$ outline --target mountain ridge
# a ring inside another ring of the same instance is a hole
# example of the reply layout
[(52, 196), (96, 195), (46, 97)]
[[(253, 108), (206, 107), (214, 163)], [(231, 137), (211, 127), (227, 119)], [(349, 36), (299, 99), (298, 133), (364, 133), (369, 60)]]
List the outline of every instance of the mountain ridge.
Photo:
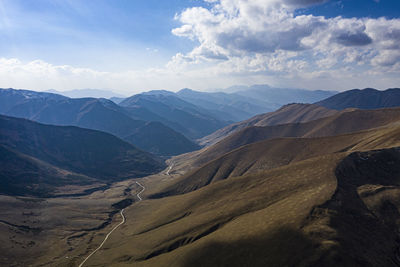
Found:
[[(82, 184), (116, 181), (134, 177), (145, 176), (161, 170), (164, 166), (159, 160), (110, 134), (94, 130), (80, 128), (73, 126), (56, 126), (43, 124), (24, 119), (0, 115), (0, 141), (2, 158), (1, 162), (6, 168), (1, 168), (2, 184), (5, 180), (10, 184), (2, 189), (9, 188), (13, 184), (20, 185), (27, 191), (35, 195), (51, 194), (56, 185)], [(60, 179), (53, 182), (52, 173)], [(29, 184), (37, 186), (29, 189)], [(20, 167), (16, 162), (23, 163)], [(4, 189), (1, 193), (8, 193)]]
[(318, 102), (314, 103), (316, 104), (328, 108), (339, 110), (349, 108), (370, 109), (387, 108), (400, 106), (400, 88), (390, 88), (383, 91), (378, 90), (371, 88), (367, 88), (365, 89), (356, 89), (345, 91)]
[[(199, 167), (207, 162), (220, 156), (241, 146), (264, 140), (285, 137), (316, 137), (331, 136), (365, 130), (386, 125), (392, 123), (397, 122), (400, 118), (400, 108), (386, 108), (388, 109), (366, 110), (346, 110), (339, 112), (332, 116), (301, 123), (293, 123), (276, 125), (260, 127), (261, 126), (251, 126), (238, 131), (228, 136), (217, 143), (197, 151), (175, 157), (173, 160), (176, 164), (184, 169), (188, 166), (191, 168)], [(357, 124), (352, 122), (357, 120)]]
[(294, 103), (285, 105), (273, 112), (266, 113), (257, 115), (247, 120), (229, 125), (207, 136), (200, 139), (199, 142), (202, 145), (208, 146), (216, 143), (231, 134), (250, 126), (270, 126), (282, 124), (305, 122), (333, 115), (337, 113), (337, 111), (328, 109), (314, 104), (306, 104)]
[[(171, 129), (164, 125), (159, 125), (160, 130), (166, 134), (158, 136), (163, 138), (161, 142), (176, 142), (175, 146), (171, 146), (166, 150), (158, 146), (152, 144), (160, 143), (159, 140), (148, 140), (149, 136), (145, 134), (148, 130), (148, 125), (145, 121), (133, 119), (127, 111), (110, 100), (93, 98), (80, 98), (74, 99), (47, 93), (39, 93), (28, 91), (36, 97), (25, 98), (20, 94), (25, 92), (16, 90), (12, 91), (14, 95), (21, 95), (16, 101), (7, 96), (9, 91), (0, 90), (0, 101), (9, 102), (8, 110), (2, 109), (0, 113), (11, 116), (25, 118), (48, 124), (61, 125), (69, 125), (103, 131), (113, 134), (123, 139), (129, 136), (131, 141), (135, 140), (134, 145), (140, 148), (150, 152), (158, 153), (162, 155), (174, 155), (198, 149), (198, 146), (179, 133)], [(143, 139), (135, 139), (130, 136), (136, 133), (140, 134)], [(46, 97), (51, 95), (51, 98)]]

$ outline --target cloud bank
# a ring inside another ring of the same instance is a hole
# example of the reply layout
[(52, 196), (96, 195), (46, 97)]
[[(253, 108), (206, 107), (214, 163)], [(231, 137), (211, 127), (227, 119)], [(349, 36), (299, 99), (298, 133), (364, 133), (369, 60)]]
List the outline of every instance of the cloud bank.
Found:
[(256, 73), (281, 79), (296, 79), (302, 83), (310, 79), (319, 78), (323, 75), (332, 79), (348, 78), (348, 73), (352, 73), (354, 83), (354, 76), (359, 76), (359, 82), (363, 79), (363, 75), (370, 75), (385, 76), (387, 81), (390, 75), (400, 74), (400, 19), (344, 18), (340, 17), (326, 18), (321, 16), (305, 15), (295, 16), (295, 9), (326, 2), (322, 0), (207, 0), (211, 5), (210, 9), (200, 7), (190, 8), (175, 16), (182, 25), (172, 30), (175, 35), (197, 41), (198, 45), (189, 53), (176, 55), (170, 65), (212, 65), (214, 72), (235, 74)]

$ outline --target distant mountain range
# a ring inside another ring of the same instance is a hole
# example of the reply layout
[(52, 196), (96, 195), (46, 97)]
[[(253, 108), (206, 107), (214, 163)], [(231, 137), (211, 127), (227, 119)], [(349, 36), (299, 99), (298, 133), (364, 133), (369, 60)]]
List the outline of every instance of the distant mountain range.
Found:
[[(127, 108), (131, 115), (139, 117), (144, 115), (144, 116), (157, 121), (161, 121), (173, 129), (182, 133), (190, 138), (195, 139), (200, 138), (217, 130), (229, 124), (228, 122), (220, 120), (214, 117), (208, 110), (204, 109), (185, 101), (171, 93), (164, 91), (152, 91), (147, 93), (138, 94), (131, 97), (127, 98), (120, 103), (121, 106)], [(146, 114), (143, 113), (147, 110)]]
[[(172, 155), (184, 153), (198, 149), (198, 146), (181, 134), (171, 129), (159, 122), (151, 122), (133, 119), (125, 109), (109, 100), (93, 98), (81, 98), (73, 99), (54, 94), (12, 89), (0, 89), (0, 113), (5, 115), (24, 118), (47, 124), (60, 125), (69, 125), (108, 132), (130, 142), (136, 146), (146, 151), (161, 155)], [(137, 139), (135, 136), (141, 136)], [(154, 134), (147, 134), (150, 132)]]
[(253, 98), (233, 93), (215, 92), (201, 92), (188, 89), (183, 89), (175, 94), (182, 99), (193, 104), (208, 110), (211, 113), (217, 118), (227, 121), (239, 121), (244, 120), (257, 114), (268, 112), (280, 107), (278, 104), (269, 102), (259, 98)]
[(132, 96), (123, 100), (115, 99), (116, 102), (130, 111), (131, 116), (137, 119), (142, 118), (146, 118), (150, 120), (160, 121), (175, 130), (182, 133), (192, 139), (199, 139), (231, 123), (244, 120), (261, 113), (270, 112), (286, 104), (293, 102), (298, 98), (302, 102), (309, 103), (323, 99), (334, 94), (336, 92), (318, 91), (313, 91), (298, 89), (284, 89), (274, 88), (264, 85), (255, 86), (249, 87), (247, 91), (240, 91), (236, 93), (210, 92), (200, 92), (189, 89), (183, 89), (176, 93), (163, 90), (150, 91)]
[(370, 88), (367, 88), (362, 90), (358, 89), (349, 90), (335, 95), (321, 101), (314, 103), (327, 108), (339, 110), (349, 108), (370, 109), (374, 109), (400, 106), (400, 88), (395, 88), (389, 89), (382, 91)]
[(289, 88), (275, 88), (268, 85), (254, 85), (252, 86), (241, 86), (233, 87), (234, 94), (261, 100), (278, 105), (278, 108), (283, 105), (290, 103), (313, 103), (324, 99), (339, 93), (336, 91), (310, 90)]
[[(288, 104), (273, 112), (266, 113), (257, 115), (249, 119), (229, 125), (211, 134), (200, 139), (198, 144), (205, 145), (210, 145), (215, 143), (233, 133), (250, 126), (268, 126), (280, 124), (291, 123), (305, 122), (336, 114), (340, 110), (355, 108), (364, 109), (375, 109), (400, 106), (400, 88), (388, 89), (384, 91), (380, 91), (375, 89), (368, 88), (363, 90), (357, 89), (351, 90), (336, 94), (313, 104)], [(288, 94), (291, 97), (304, 100), (296, 102), (311, 102), (317, 95), (322, 96), (326, 94), (322, 91), (314, 91), (315, 95), (311, 95), (307, 92), (296, 91), (295, 89), (282, 89), (282, 95)], [(269, 90), (263, 86), (252, 86), (249, 95), (259, 95), (260, 98), (271, 93), (278, 94), (278, 92), (274, 89)], [(292, 90), (293, 96), (288, 93)], [(331, 94), (333, 92), (328, 92), (327, 95)], [(274, 97), (269, 98), (274, 100)]]
[(159, 160), (155, 160), (152, 156), (119, 139), (112, 135), (98, 131), (83, 129), (76, 127), (66, 127), (46, 125), (23, 119), (14, 118), (0, 115), (0, 194), (45, 196), (56, 195), (58, 187), (76, 185), (83, 186), (101, 184), (118, 181), (124, 179), (145, 176), (162, 170), (164, 166)]
[[(162, 95), (166, 97), (177, 97), (197, 107), (200, 111), (221, 121), (234, 122), (242, 121), (259, 114), (273, 111), (284, 105), (291, 103), (312, 103), (329, 97), (337, 93), (333, 91), (314, 91), (298, 89), (273, 88), (266, 85), (253, 85), (255, 86), (245, 87), (241, 86), (236, 88), (237, 92), (226, 93), (224, 92), (200, 92), (186, 88), (175, 93), (163, 90), (159, 90), (146, 92), (138, 95)], [(122, 100), (118, 99), (114, 100), (118, 102)]]
[[(234, 93), (208, 92), (199, 92), (188, 89), (183, 89), (176, 93), (162, 90), (145, 92), (126, 98), (114, 98), (115, 102), (102, 98), (72, 98), (50, 93), (42, 93), (26, 90), (0, 89), (0, 113), (5, 115), (30, 119), (43, 123), (57, 125), (69, 125), (98, 130), (113, 134), (133, 144), (139, 148), (152, 153), (165, 156), (176, 155), (196, 150), (200, 148), (193, 140), (197, 140), (202, 145), (210, 145), (235, 132), (250, 126), (267, 126), (279, 123), (304, 122), (334, 114), (337, 110), (352, 108), (372, 109), (386, 107), (399, 106), (399, 89), (391, 89), (384, 91), (379, 91), (374, 89), (352, 90), (341, 93), (322, 91), (312, 91), (297, 89), (272, 88), (266, 85), (256, 85), (249, 87), (238, 87)], [(289, 102), (315, 102), (316, 106), (301, 104), (286, 106), (272, 113), (265, 113)], [(70, 92), (87, 93), (101, 91), (91, 89), (87, 91), (83, 90), (75, 90)]]

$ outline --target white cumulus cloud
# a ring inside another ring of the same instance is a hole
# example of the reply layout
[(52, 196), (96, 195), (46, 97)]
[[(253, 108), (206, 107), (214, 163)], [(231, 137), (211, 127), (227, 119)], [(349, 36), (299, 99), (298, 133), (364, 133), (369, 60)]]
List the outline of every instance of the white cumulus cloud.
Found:
[[(188, 8), (175, 17), (182, 25), (172, 30), (173, 34), (194, 40), (199, 43), (191, 52), (175, 56), (168, 66), (183, 64), (186, 67), (196, 65), (201, 69), (208, 68), (215, 73), (229, 73), (236, 74), (255, 73), (290, 82), (290, 77), (297, 79), (299, 85), (306, 85), (309, 79), (323, 76), (314, 74), (322, 70), (331, 72), (329, 78), (336, 79), (346, 76), (338, 76), (351, 70), (353, 74), (351, 80), (355, 86), (362, 86), (366, 81), (361, 73), (372, 73), (385, 78), (387, 86), (391, 86), (389, 81), (398, 82), (398, 79), (387, 79), (387, 75), (395, 74), (399, 71), (398, 65), (400, 49), (400, 19), (372, 18), (345, 18), (339, 17), (331, 18), (309, 15), (294, 15), (297, 8), (327, 2), (323, 0), (208, 0), (211, 6), (209, 9), (201, 7)], [(210, 61), (214, 63), (210, 68)], [(327, 79), (328, 75), (322, 75)], [(371, 86), (380, 82), (374, 82)]]

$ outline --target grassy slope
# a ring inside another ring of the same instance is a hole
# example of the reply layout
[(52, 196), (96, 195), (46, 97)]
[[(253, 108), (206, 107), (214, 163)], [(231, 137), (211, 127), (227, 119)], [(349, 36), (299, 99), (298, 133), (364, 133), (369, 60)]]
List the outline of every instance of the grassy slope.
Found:
[[(231, 180), (224, 180), (191, 193), (166, 199), (146, 201), (141, 204), (146, 207), (136, 212), (127, 212), (128, 223), (123, 228), (124, 230), (117, 233), (106, 246), (108, 248), (88, 263), (142, 266), (212, 266), (224, 262), (226, 267), (233, 263), (241, 267), (246, 261), (249, 267), (254, 265), (262, 253), (265, 259), (290, 245), (292, 238), (289, 231), (288, 239), (282, 240), (273, 249), (262, 251), (261, 247), (269, 244), (271, 249), (274, 241), (279, 238), (279, 231), (284, 228), (296, 231), (295, 227), (305, 219), (313, 205), (324, 203), (335, 191), (335, 181), (333, 172), (338, 156), (324, 158), (325, 160), (315, 159), (299, 163), (262, 173), (245, 176)], [(248, 251), (252, 250), (251, 246), (244, 246), (246, 243), (257, 246), (259, 250), (254, 256), (253, 261), (248, 258)], [(270, 232), (278, 232), (278, 237), (268, 236)], [(320, 168), (313, 168), (317, 161)], [(241, 260), (237, 261), (240, 254), (244, 255)], [(210, 252), (215, 255), (204, 256)], [(285, 256), (292, 254), (291, 249)], [(303, 242), (305, 238), (300, 238), (299, 242)], [(279, 259), (284, 261), (286, 256)], [(139, 261), (148, 258), (148, 261)]]
[(228, 136), (245, 128), (252, 126), (269, 126), (282, 124), (306, 122), (333, 115), (339, 112), (338, 111), (325, 108), (317, 105), (309, 104), (288, 104), (275, 111), (255, 116), (247, 120), (232, 124), (225, 127), (207, 136), (200, 139), (199, 144), (208, 146), (215, 144)]
[(396, 122), (400, 119), (400, 108), (390, 108), (392, 109), (369, 110), (355, 110), (341, 113), (325, 118), (303, 123), (295, 123), (272, 126), (260, 127), (249, 127), (242, 130), (231, 135), (214, 145), (192, 153), (188, 155), (184, 155), (176, 158), (175, 162), (179, 165), (194, 167), (198, 167), (227, 153), (241, 146), (267, 139), (272, 139), (282, 137), (314, 137), (331, 136), (349, 133), (386, 125), (391, 123)]
[(386, 147), (388, 143), (397, 143), (400, 139), (397, 135), (398, 129), (396, 126), (390, 126), (385, 129), (375, 129), (349, 134), (330, 137), (310, 138), (282, 138), (262, 141), (243, 146), (207, 163), (201, 167), (189, 172), (178, 178), (171, 184), (152, 197), (157, 197), (186, 193), (220, 180), (271, 169), (306, 159), (328, 154), (333, 153), (371, 149)]
[(83, 192), (85, 186), (100, 187), (98, 186), (105, 185), (102, 181), (84, 175), (58, 168), (50, 164), (10, 149), (4, 146), (0, 145), (0, 193), (8, 195), (36, 195), (45, 196), (56, 192), (58, 187), (69, 186), (78, 186), (83, 189), (77, 192)]
[[(314, 157), (269, 170), (218, 181), (190, 193), (156, 200), (147, 200), (127, 211), (127, 224), (111, 239), (106, 248), (88, 263), (95, 266), (103, 264), (121, 266), (338, 266), (395, 266), (395, 262), (396, 232), (393, 228), (397, 221), (384, 213), (386, 208), (400, 207), (397, 195), (398, 191), (400, 152), (383, 152), (383, 157), (369, 156), (379, 152), (353, 153), (349, 151), (334, 153), (330, 150), (326, 150), (326, 144), (342, 143), (343, 148), (347, 145), (345, 138), (353, 139), (353, 151), (393, 147), (400, 145), (400, 127), (390, 127), (385, 129), (378, 129), (367, 132), (364, 138), (359, 139), (359, 134), (351, 134), (340, 137), (307, 139), (310, 152)], [(363, 165), (367, 174), (376, 169), (374, 179), (361, 174), (354, 176), (354, 163), (363, 162), (366, 158), (370, 159)], [(379, 189), (383, 186), (390, 202), (385, 204), (385, 197)], [(382, 244), (378, 246), (370, 245), (374, 238)], [(348, 183), (349, 177), (356, 178), (355, 182)], [(373, 229), (377, 229), (377, 233), (367, 234)], [(392, 228), (387, 227), (387, 220), (392, 224)], [(304, 139), (298, 138), (297, 142), (301, 143)], [(383, 182), (378, 177), (386, 177)]]
[(337, 94), (316, 103), (315, 104), (328, 108), (333, 109), (340, 110), (348, 108), (373, 109), (394, 107), (398, 107), (400, 103), (400, 88), (395, 88), (389, 89), (382, 91), (370, 88), (367, 88), (362, 90), (356, 89), (343, 92)]

